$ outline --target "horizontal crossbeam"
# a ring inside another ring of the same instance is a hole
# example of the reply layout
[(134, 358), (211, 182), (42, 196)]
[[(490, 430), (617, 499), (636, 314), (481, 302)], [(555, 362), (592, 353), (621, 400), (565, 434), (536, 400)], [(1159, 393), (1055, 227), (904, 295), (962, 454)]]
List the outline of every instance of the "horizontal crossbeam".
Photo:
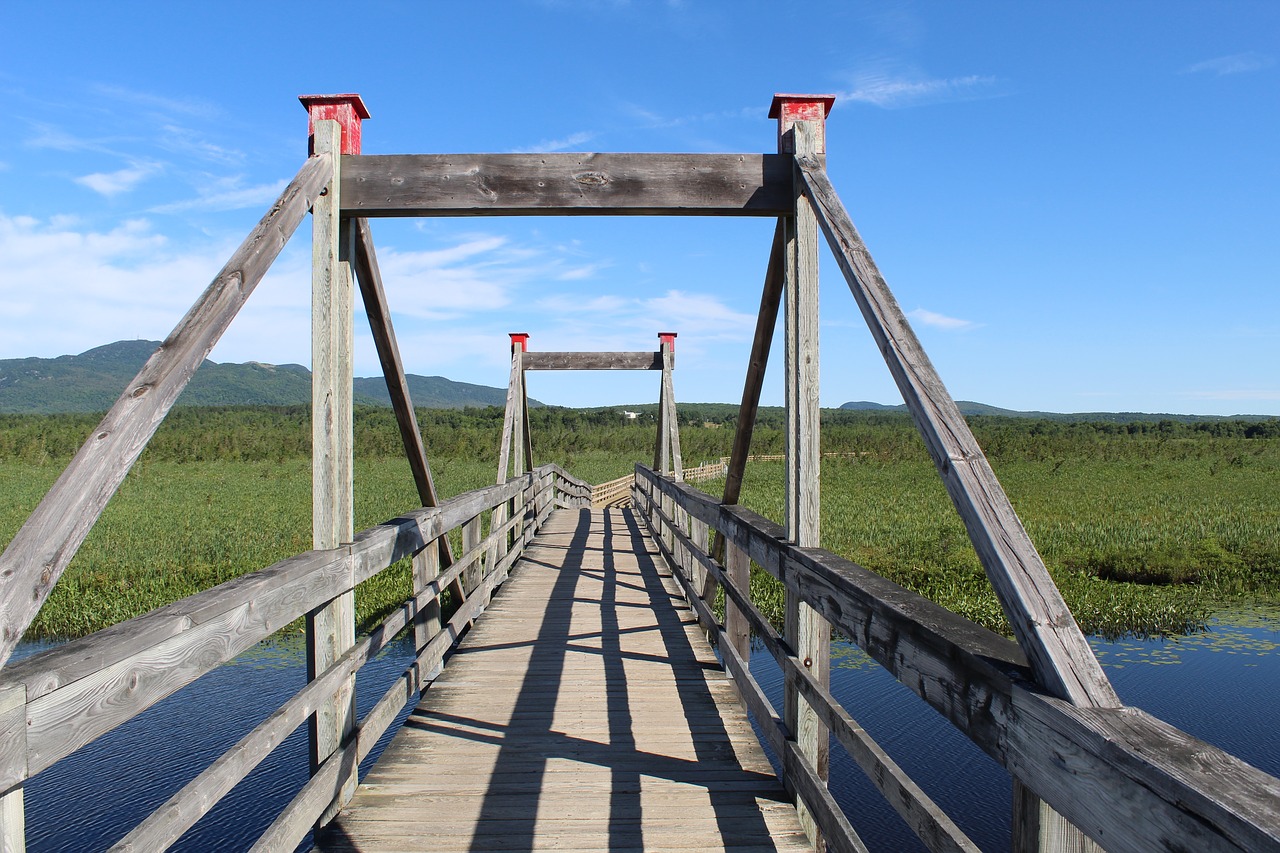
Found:
[(712, 215), (789, 216), (793, 211), (791, 158), (781, 155), (741, 154), (607, 154), (359, 155), (343, 156), (340, 199), (343, 214), (363, 217), (481, 215)]
[(525, 352), (523, 356), (523, 366), (525, 370), (661, 370), (663, 366), (660, 352)]

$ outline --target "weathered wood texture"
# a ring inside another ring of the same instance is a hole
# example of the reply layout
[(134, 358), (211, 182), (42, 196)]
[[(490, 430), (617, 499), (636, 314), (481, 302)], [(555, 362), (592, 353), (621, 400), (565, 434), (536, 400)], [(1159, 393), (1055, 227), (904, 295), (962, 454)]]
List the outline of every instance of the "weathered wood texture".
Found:
[[(722, 502), (726, 504), (738, 504), (755, 423), (784, 284), (785, 221), (780, 220), (776, 228), (766, 270), (756, 325), (730, 458), (726, 472), (726, 480)], [(717, 555), (722, 556), (722, 546), (717, 543)]]
[(924, 351), (833, 188), (820, 161), (814, 156), (800, 156), (798, 173), (829, 244), (950, 495), (1019, 642), (1032, 665), (1037, 681), (1050, 693), (1082, 705), (1117, 707), (1121, 703), (1066, 605), (967, 424)]
[(1161, 850), (1280, 851), (1280, 781), (1136, 708), (1086, 708), (1052, 697), (1035, 685), (1034, 676), (1017, 645), (853, 563), (821, 550), (789, 546), (782, 527), (738, 506), (722, 506), (712, 497), (638, 466), (639, 496), (649, 489), (667, 494), (677, 506), (725, 534), (727, 540), (743, 547), (757, 564), (803, 597), (830, 622), (1060, 813), (1110, 852)]
[(661, 352), (526, 352), (523, 357), (524, 370), (662, 370)]
[[(307, 612), (427, 545), (488, 508), (507, 501), (530, 486), (534, 477), (529, 475), (459, 496), (438, 507), (419, 509), (358, 534), (351, 545), (334, 551), (309, 551), (143, 615), (7, 666), (1, 672), (0, 697), (15, 689), (26, 690), (24, 759), (0, 751), (0, 790), (6, 790), (145, 710), (151, 705), (258, 642)], [(580, 501), (590, 487), (547, 465), (561, 487), (576, 492)]]
[(138, 373), (0, 556), (0, 665), (8, 657), (106, 505), (197, 368), (201, 364), (282, 249), (328, 181), (331, 167), (330, 155), (316, 155), (306, 163), (193, 306)]
[[(802, 547), (817, 547), (820, 543), (820, 479), (821, 457), (820, 416), (818, 227), (812, 207), (797, 180), (794, 215), (784, 223), (785, 247), (784, 321), (786, 430), (785, 514), (788, 540)], [(786, 637), (819, 684), (829, 684), (830, 624), (809, 605), (788, 590), (785, 605)], [(820, 779), (825, 781), (829, 774), (829, 735), (818, 714), (798, 692), (792, 679), (785, 688), (784, 719)], [(816, 122), (796, 121), (791, 132), (794, 151), (798, 154), (817, 153), (820, 127)], [(801, 819), (816, 846), (821, 847), (821, 837), (808, 822), (807, 802), (799, 801)]]
[[(313, 549), (335, 550), (354, 537), (353, 442), (353, 323), (354, 301), (352, 263), (355, 239), (353, 221), (341, 221), (336, 190), (339, 183), (341, 126), (334, 120), (315, 121), (313, 143), (316, 154), (330, 154), (334, 170), (329, 191), (313, 204), (312, 295), (312, 485)], [(355, 644), (355, 590), (346, 590), (306, 615), (308, 680), (315, 680)], [(344, 743), (355, 725), (355, 673), (338, 683), (328, 700), (321, 702), (309, 720), (309, 752), (313, 772)], [(354, 777), (347, 775), (338, 799), (344, 801), (354, 792)]]
[(576, 214), (665, 214), (770, 216), (789, 215), (792, 207), (791, 158), (778, 155), (742, 154), (592, 154), (347, 155), (343, 157), (342, 212), (356, 216)]
[(415, 850), (429, 839), (432, 850), (521, 849), (665, 849), (742, 850), (808, 849), (791, 808), (712, 654), (686, 607), (677, 606), (678, 590), (629, 510), (581, 510), (554, 513), (511, 576), (365, 780), (353, 801), (319, 841), (321, 851)]

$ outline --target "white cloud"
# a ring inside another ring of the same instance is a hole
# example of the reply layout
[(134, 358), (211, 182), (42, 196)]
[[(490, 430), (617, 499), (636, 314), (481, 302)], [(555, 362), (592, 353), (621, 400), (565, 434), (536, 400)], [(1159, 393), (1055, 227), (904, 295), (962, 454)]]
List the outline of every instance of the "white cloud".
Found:
[(1185, 69), (1183, 73), (1211, 73), (1220, 76), (1260, 71), (1272, 66), (1276, 63), (1273, 57), (1255, 52), (1246, 52), (1211, 59), (1196, 63)]
[(51, 356), (79, 351), (120, 339), (165, 337), (220, 267), (231, 250), (213, 246), (190, 252), (174, 251), (166, 237), (153, 231), (150, 223), (143, 219), (128, 220), (108, 230), (83, 229), (73, 217), (57, 217), (44, 221), (28, 216), (0, 216), (0, 252), (6, 259), (6, 274), (0, 280), (0, 314), (11, 319), (5, 326), (2, 357)]
[(994, 97), (1001, 94), (996, 77), (987, 75), (971, 75), (941, 79), (912, 74), (899, 74), (880, 69), (865, 71), (855, 76), (852, 89), (837, 95), (836, 104), (849, 101), (864, 103), (887, 109), (902, 108), (942, 102), (960, 101)]
[(536, 153), (565, 151), (579, 148), (594, 138), (597, 134), (589, 132), (577, 132), (559, 139), (550, 139), (542, 141), (531, 147), (515, 149), (510, 153)]
[(221, 212), (251, 208), (263, 208), (263, 212), (275, 200), (288, 184), (288, 180), (282, 179), (272, 183), (246, 187), (240, 186), (241, 176), (213, 181), (205, 192), (196, 198), (155, 206), (148, 212), (170, 214), (198, 210), (206, 212)]
[(952, 317), (924, 309), (917, 309), (907, 312), (907, 316), (922, 325), (948, 330), (965, 330), (975, 328), (979, 325), (971, 321)]
[(92, 91), (98, 95), (115, 100), (170, 114), (187, 115), (210, 120), (218, 118), (221, 112), (217, 106), (203, 99), (191, 97), (174, 98), (147, 92), (141, 92), (114, 85), (99, 84), (92, 87)]
[(142, 181), (162, 170), (158, 163), (136, 162), (128, 167), (111, 173), (95, 173), (76, 178), (75, 182), (108, 197), (130, 191)]

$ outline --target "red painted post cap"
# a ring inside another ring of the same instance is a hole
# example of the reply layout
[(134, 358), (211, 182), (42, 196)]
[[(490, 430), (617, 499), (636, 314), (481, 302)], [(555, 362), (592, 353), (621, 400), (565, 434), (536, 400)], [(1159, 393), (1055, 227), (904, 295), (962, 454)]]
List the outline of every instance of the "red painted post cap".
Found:
[(530, 336), (529, 333), (525, 333), (509, 333), (511, 340), (512, 350), (514, 351), (516, 346), (519, 346), (521, 352), (527, 352), (527, 343)]
[(302, 95), (298, 98), (308, 112), (308, 151), (313, 154), (315, 122), (319, 120), (337, 120), (342, 128), (340, 154), (359, 154), (361, 150), (361, 121), (371, 117), (359, 94), (348, 93), (344, 94), (312, 95)]
[(818, 153), (825, 153), (825, 121), (831, 110), (836, 96), (829, 94), (780, 94), (774, 95), (769, 112), (769, 117), (778, 119), (778, 143), (780, 153), (794, 153), (792, 138), (789, 134), (796, 121), (809, 121), (816, 122), (819, 129), (818, 144)]
[(660, 340), (660, 345), (665, 344), (669, 346), (672, 352), (674, 352), (675, 340), (677, 333), (673, 332), (660, 332), (658, 336)]

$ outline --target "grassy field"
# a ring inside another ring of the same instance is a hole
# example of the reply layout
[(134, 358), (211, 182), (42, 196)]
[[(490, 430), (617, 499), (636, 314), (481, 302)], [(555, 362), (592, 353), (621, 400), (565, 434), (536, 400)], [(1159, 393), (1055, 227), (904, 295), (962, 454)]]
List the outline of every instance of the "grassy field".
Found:
[[(1243, 600), (1280, 604), (1280, 439), (1236, 429), (1219, 434), (1182, 427), (1129, 429), (979, 419), (974, 427), (1025, 524), (1085, 630), (1101, 634), (1178, 632), (1197, 625), (1217, 606)], [(306, 418), (291, 411), (190, 413), (160, 435), (118, 492), (29, 631), (28, 637), (78, 636), (269, 564), (310, 547), (310, 462), (305, 456)], [(833, 450), (859, 450), (861, 457), (823, 461), (823, 545), (988, 627), (1005, 631), (1002, 615), (959, 521), (908, 420), (899, 416), (838, 417), (824, 426), (824, 445)], [(9, 540), (55, 478), (92, 418), (10, 418), (0, 426), (0, 544)], [(625, 474), (652, 447), (653, 427), (621, 428), (604, 416), (593, 422), (550, 411), (534, 427), (536, 459), (556, 461), (591, 483)], [(356, 527), (365, 529), (417, 505), (416, 493), (389, 417), (367, 411), (357, 426)], [(438, 490), (449, 496), (494, 482), (496, 431), (492, 413), (423, 415)], [(782, 519), (782, 465), (762, 461), (748, 470), (742, 503), (776, 520)], [(357, 591), (357, 606), (365, 623), (408, 594), (408, 568), (403, 565), (367, 583)], [(733, 433), (695, 423), (681, 428), (687, 464), (721, 456)], [(754, 587), (765, 610), (780, 614), (780, 592), (759, 575)], [(767, 423), (759, 431), (757, 452), (778, 452), (778, 430)]]

